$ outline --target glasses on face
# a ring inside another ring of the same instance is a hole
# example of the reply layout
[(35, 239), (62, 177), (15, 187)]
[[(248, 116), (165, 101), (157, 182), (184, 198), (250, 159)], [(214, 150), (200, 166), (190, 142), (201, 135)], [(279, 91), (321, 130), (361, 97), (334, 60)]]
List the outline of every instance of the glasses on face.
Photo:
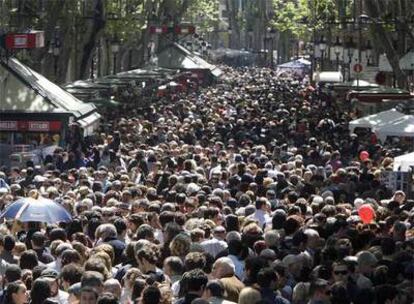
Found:
[(348, 270), (334, 270), (334, 274), (337, 275), (346, 275), (348, 274)]

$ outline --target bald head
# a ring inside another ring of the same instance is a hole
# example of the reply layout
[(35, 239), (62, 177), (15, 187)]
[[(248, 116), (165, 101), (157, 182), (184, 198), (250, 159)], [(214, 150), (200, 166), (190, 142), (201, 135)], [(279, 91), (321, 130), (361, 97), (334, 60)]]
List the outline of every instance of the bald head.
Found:
[(235, 273), (235, 266), (233, 262), (230, 258), (226, 257), (222, 257), (222, 258), (217, 259), (213, 266), (212, 275), (217, 279), (219, 279), (225, 277), (230, 277), (234, 275)]

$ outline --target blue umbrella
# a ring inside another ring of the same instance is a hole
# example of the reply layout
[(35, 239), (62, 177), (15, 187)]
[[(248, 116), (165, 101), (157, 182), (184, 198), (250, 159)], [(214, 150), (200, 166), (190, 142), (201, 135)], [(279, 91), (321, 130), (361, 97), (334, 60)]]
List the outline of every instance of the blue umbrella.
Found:
[(64, 207), (53, 201), (52, 200), (40, 197), (39, 199), (27, 198), (23, 198), (19, 199), (8, 206), (5, 211), (1, 214), (0, 219), (14, 219), (18, 220), (22, 222), (43, 222), (50, 223), (65, 222), (69, 222), (72, 220), (71, 216)]

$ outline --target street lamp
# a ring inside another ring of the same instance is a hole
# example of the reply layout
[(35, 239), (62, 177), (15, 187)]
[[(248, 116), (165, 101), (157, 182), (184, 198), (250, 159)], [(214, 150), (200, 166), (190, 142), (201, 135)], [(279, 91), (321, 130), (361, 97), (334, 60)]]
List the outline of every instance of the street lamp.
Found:
[(366, 53), (365, 53), (367, 61), (367, 66), (370, 65), (370, 60), (372, 57), (372, 47), (369, 39), (367, 42), (366, 49)]
[(119, 40), (115, 37), (112, 42), (111, 46), (111, 50), (113, 55), (113, 74), (116, 74), (116, 64), (117, 54), (119, 51), (120, 46), (119, 44)]
[(61, 44), (60, 35), (60, 27), (56, 25), (54, 35), (53, 47), (52, 51), (54, 58), (54, 73), (55, 77), (57, 77), (58, 65), (58, 61), (60, 53)]
[(230, 27), (228, 27), (228, 32), (227, 30), (228, 34), (228, 47), (231, 48), (231, 40), (232, 28)]
[(337, 68), (339, 71), (339, 57), (343, 50), (343, 47), (340, 41), (339, 36), (337, 36), (334, 45), (334, 52), (336, 56), (336, 62)]
[(324, 40), (324, 36), (321, 36), (321, 38), (319, 42), (319, 48), (321, 52), (321, 71), (323, 71), (324, 59), (325, 52), (327, 47), (326, 41)]
[(346, 45), (346, 50), (348, 58), (348, 65), (349, 69), (348, 80), (349, 82), (351, 79), (351, 69), (352, 59), (354, 55), (355, 50), (355, 44), (353, 41), (353, 37), (351, 36), (350, 35), (348, 43)]

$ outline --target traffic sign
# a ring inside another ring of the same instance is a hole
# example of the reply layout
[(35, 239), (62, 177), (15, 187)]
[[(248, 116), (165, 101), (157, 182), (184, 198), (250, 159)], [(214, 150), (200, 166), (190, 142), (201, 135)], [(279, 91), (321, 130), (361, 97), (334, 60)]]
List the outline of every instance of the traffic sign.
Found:
[(364, 67), (360, 64), (358, 63), (354, 65), (353, 68), (354, 72), (358, 73), (362, 72), (363, 68)]

